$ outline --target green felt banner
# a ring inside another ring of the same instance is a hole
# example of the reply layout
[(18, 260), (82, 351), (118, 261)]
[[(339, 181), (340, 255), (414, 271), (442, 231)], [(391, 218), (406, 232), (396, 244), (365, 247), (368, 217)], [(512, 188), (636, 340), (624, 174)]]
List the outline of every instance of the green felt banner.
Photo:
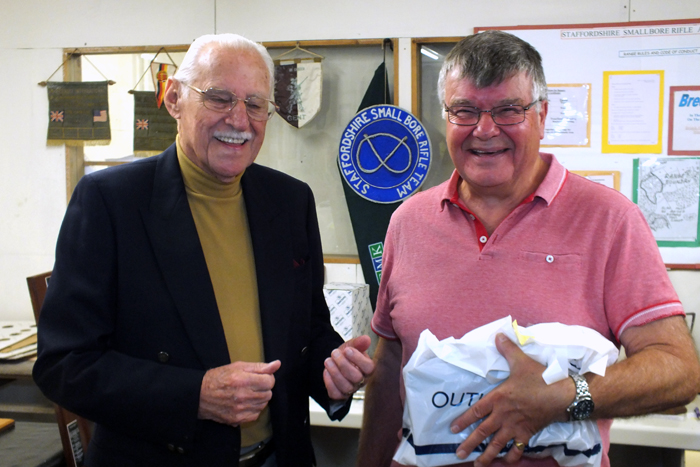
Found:
[(134, 97), (134, 151), (156, 151), (160, 152), (166, 149), (175, 141), (177, 133), (177, 120), (172, 117), (167, 110), (165, 105), (158, 107), (155, 93), (152, 91), (133, 91)]
[(47, 136), (48, 142), (66, 143), (87, 141), (108, 143), (111, 138), (108, 99), (108, 81), (100, 82), (51, 82), (47, 83), (49, 106), (49, 120)]

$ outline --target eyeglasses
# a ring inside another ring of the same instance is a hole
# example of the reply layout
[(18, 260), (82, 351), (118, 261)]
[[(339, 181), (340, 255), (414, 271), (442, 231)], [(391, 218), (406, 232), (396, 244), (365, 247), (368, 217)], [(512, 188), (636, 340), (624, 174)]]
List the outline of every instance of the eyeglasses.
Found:
[(457, 105), (449, 107), (443, 103), (444, 107), (444, 111), (448, 113), (448, 120), (453, 124), (463, 126), (473, 126), (479, 124), (481, 113), (490, 113), (495, 124), (503, 126), (520, 124), (525, 120), (526, 112), (534, 105), (540, 101), (540, 98), (526, 106), (516, 105), (505, 105), (495, 107), (489, 110), (482, 110), (476, 107), (470, 106)]
[(258, 121), (265, 121), (270, 119), (279, 108), (272, 100), (256, 96), (252, 96), (245, 99), (240, 99), (233, 93), (229, 91), (216, 88), (210, 88), (205, 91), (188, 84), (188, 87), (196, 91), (201, 95), (202, 103), (206, 108), (213, 111), (226, 113), (232, 110), (240, 100), (245, 104), (247, 114), (250, 119)]

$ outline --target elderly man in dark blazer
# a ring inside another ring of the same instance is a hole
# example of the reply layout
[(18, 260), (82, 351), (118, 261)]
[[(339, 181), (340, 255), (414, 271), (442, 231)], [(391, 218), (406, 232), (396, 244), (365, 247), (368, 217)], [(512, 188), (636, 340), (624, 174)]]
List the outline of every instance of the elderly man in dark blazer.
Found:
[(33, 371), (36, 382), (49, 399), (97, 423), (85, 464), (91, 466), (310, 466), (315, 464), (310, 438), (308, 406), (310, 395), (336, 420), (349, 410), (350, 397), (374, 370), (366, 351), (370, 340), (366, 335), (345, 343), (332, 328), (322, 290), (323, 261), (313, 195), (307, 185), (281, 173), (253, 163), (262, 144), (267, 120), (274, 114), (272, 61), (263, 47), (239, 36), (229, 34), (200, 37), (193, 43), (176, 75), (168, 81), (164, 103), (178, 122), (178, 140), (161, 155), (85, 176), (75, 189), (58, 238), (56, 261), (39, 323), (39, 355)]

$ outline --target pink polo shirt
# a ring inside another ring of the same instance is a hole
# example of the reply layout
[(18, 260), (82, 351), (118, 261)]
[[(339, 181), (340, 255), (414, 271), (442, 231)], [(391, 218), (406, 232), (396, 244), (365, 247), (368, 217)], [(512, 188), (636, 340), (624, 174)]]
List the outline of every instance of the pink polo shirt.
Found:
[[(381, 282), (372, 328), (381, 337), (402, 341), (402, 367), (414, 352), (420, 333), (427, 328), (439, 339), (461, 336), (473, 329), (509, 315), (524, 327), (548, 321), (590, 327), (617, 344), (625, 329), (684, 312), (670, 281), (654, 238), (643, 215), (636, 205), (618, 192), (570, 173), (550, 154), (540, 153), (541, 157), (551, 165), (544, 180), (534, 193), (510, 213), (489, 237), (480, 221), (458, 201), (457, 188), (460, 177), (456, 171), (445, 183), (415, 195), (403, 203), (392, 217), (385, 240)], [(611, 421), (600, 421), (599, 425), (607, 453)], [(519, 465), (558, 465), (551, 459), (540, 461), (525, 461)], [(602, 466), (610, 465), (605, 457)]]

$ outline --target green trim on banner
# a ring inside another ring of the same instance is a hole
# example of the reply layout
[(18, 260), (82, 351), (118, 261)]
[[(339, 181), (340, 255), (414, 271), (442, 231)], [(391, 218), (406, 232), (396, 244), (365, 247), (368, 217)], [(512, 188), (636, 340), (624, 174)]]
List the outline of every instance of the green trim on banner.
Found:
[(373, 269), (375, 273), (378, 285), (381, 281), (382, 268), (383, 248), (383, 242), (379, 242), (374, 244), (368, 245), (370, 256), (372, 259), (373, 265)]

